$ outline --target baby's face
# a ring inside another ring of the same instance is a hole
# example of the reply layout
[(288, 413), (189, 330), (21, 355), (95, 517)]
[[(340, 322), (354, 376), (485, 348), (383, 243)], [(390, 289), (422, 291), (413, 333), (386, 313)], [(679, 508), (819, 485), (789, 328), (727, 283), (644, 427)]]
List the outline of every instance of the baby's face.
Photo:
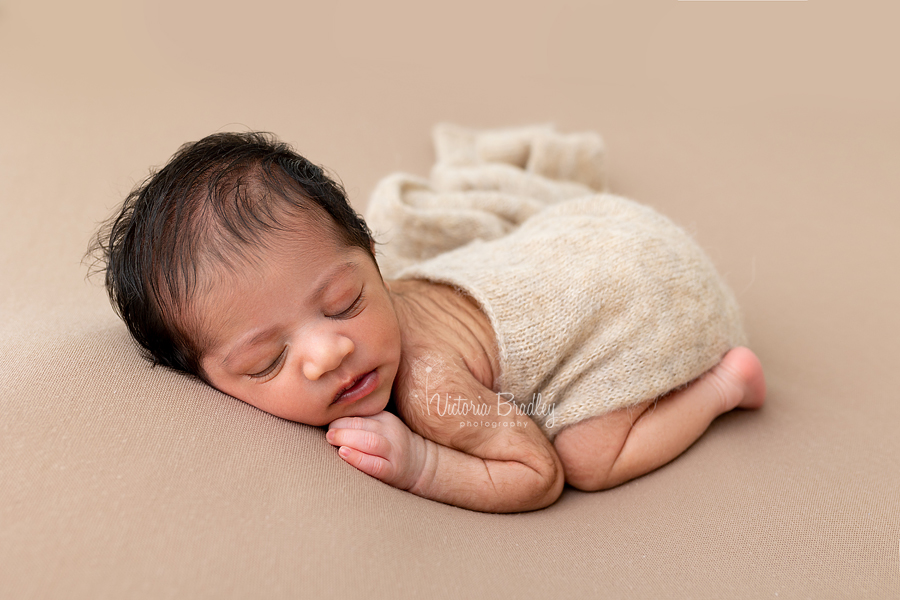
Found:
[(358, 248), (347, 248), (325, 236), (320, 240), (280, 239), (278, 251), (260, 250), (262, 267), (237, 276), (225, 275), (200, 302), (203, 322), (215, 341), (205, 352), (201, 364), (214, 387), (278, 417), (321, 427), (342, 416), (367, 416), (379, 413), (387, 406), (400, 358), (400, 332), (392, 300), (371, 257)]

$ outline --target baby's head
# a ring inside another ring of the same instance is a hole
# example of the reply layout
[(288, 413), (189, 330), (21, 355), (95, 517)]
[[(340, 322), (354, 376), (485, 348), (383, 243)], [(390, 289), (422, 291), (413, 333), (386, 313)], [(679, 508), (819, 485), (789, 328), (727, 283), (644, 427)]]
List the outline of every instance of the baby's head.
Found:
[(197, 376), (221, 390), (276, 415), (320, 426), (347, 414), (376, 414), (386, 405), (399, 360), (399, 330), (393, 306), (374, 259), (372, 237), (363, 219), (350, 206), (342, 188), (320, 169), (269, 135), (254, 133), (222, 133), (182, 147), (166, 165), (129, 194), (119, 214), (100, 232), (94, 245), (105, 263), (105, 279), (110, 300), (152, 362)]

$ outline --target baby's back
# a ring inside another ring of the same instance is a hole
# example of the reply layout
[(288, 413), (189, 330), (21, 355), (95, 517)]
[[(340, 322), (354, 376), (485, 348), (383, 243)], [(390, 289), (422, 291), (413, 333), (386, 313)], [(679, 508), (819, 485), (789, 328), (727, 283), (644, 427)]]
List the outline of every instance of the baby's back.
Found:
[(736, 301), (706, 255), (686, 232), (653, 209), (611, 194), (596, 194), (546, 207), (505, 237), (487, 241), (479, 240), (403, 270), (399, 277), (420, 277), (453, 285), (471, 295), (483, 309), (496, 335), (499, 367), (494, 386), (526, 406), (551, 439), (563, 426), (659, 396), (694, 379), (717, 363), (728, 349), (745, 342)]

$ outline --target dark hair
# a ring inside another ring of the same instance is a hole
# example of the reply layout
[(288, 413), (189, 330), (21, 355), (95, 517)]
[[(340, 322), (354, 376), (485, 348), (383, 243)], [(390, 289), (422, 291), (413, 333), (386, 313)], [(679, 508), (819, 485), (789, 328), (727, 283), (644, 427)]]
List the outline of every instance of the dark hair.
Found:
[(342, 186), (270, 133), (218, 133), (182, 146), (161, 170), (154, 172), (128, 195), (120, 211), (102, 226), (87, 252), (95, 258), (93, 271), (105, 272), (105, 284), (113, 306), (150, 361), (206, 379), (200, 363), (203, 349), (199, 334), (181, 318), (199, 281), (199, 262), (212, 258), (215, 264), (233, 267), (246, 257), (248, 248), (260, 247), (267, 232), (288, 231), (301, 214), (325, 225), (345, 246), (361, 248), (373, 258), (371, 233), (363, 219), (350, 206)]

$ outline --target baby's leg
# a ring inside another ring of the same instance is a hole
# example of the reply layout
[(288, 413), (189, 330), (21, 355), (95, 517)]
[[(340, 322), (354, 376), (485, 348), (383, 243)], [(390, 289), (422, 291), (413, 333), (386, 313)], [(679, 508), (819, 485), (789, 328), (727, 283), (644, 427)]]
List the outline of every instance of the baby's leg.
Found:
[(766, 391), (762, 367), (752, 351), (743, 347), (730, 350), (718, 365), (684, 388), (674, 391), (659, 399), (583, 421), (563, 429), (555, 438), (554, 445), (563, 464), (567, 483), (585, 491), (607, 489), (649, 472), (673, 460), (698, 439), (716, 417), (735, 408), (755, 409), (763, 405)]

